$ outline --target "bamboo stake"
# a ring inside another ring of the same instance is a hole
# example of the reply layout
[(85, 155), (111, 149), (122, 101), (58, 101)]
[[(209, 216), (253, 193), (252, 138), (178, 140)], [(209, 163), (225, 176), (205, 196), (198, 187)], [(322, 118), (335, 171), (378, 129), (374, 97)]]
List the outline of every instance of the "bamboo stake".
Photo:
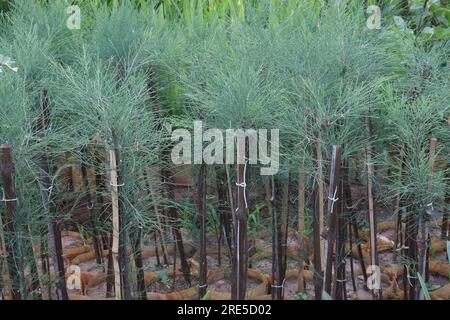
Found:
[(112, 128), (111, 133), (114, 155), (115, 165), (109, 167), (115, 174), (115, 181), (110, 181), (110, 185), (115, 191), (116, 201), (118, 210), (119, 228), (118, 234), (119, 246), (118, 250), (122, 292), (121, 297), (126, 300), (131, 300), (131, 290), (129, 278), (129, 257), (127, 247), (126, 217), (125, 215), (124, 202), (121, 193), (118, 192), (118, 187), (124, 187), (122, 176), (120, 173), (120, 166), (121, 160), (120, 155), (120, 151), (114, 128)]
[(298, 292), (300, 293), (304, 292), (305, 288), (304, 283), (304, 276), (303, 267), (305, 256), (305, 244), (303, 240), (304, 235), (305, 221), (305, 177), (304, 164), (302, 163), (299, 170), (299, 175), (298, 200), (299, 198), (298, 207), (298, 235), (299, 251), (298, 274)]
[[(341, 145), (333, 145), (332, 156), (330, 170), (330, 179), (327, 212), (328, 225), (327, 238), (328, 241), (327, 246), (327, 250), (325, 253), (325, 257), (326, 267), (324, 275), (322, 290), (330, 295), (331, 295), (333, 251), (336, 239), (337, 229), (336, 230), (337, 220), (337, 213), (340, 207), (340, 178), (341, 156)], [(335, 277), (336, 275), (336, 269), (335, 271)], [(337, 246), (336, 251), (337, 253)]]
[(115, 295), (117, 300), (123, 299), (122, 283), (119, 258), (119, 244), (120, 230), (119, 205), (117, 176), (116, 161), (116, 157), (114, 149), (110, 149), (109, 153), (110, 163), (110, 173), (111, 191), (112, 213), (113, 230), (112, 237), (112, 255), (114, 267), (114, 275)]
[(235, 223), (234, 227), (235, 231), (233, 262), (233, 279), (231, 293), (231, 300), (242, 300), (245, 298), (246, 286), (246, 269), (247, 265), (246, 260), (246, 243), (247, 245), (246, 236), (246, 206), (244, 202), (246, 182), (245, 181), (245, 168), (246, 164), (237, 164), (237, 189), (236, 206)]
[[(368, 215), (370, 235), (370, 239), (371, 265), (379, 266), (377, 253), (376, 226), (377, 223), (374, 208), (373, 192), (373, 188), (374, 166), (372, 162), (372, 148), (369, 141), (369, 143), (366, 148), (367, 172), (367, 185), (368, 207)], [(371, 128), (370, 119), (366, 116), (366, 130), (369, 140), (372, 136), (372, 132)], [(381, 295), (381, 290), (374, 288), (373, 291), (373, 298), (378, 299)]]
[(197, 184), (197, 205), (199, 210), (200, 218), (200, 255), (199, 286), (198, 295), (201, 300), (206, 293), (207, 289), (207, 270), (206, 247), (207, 246), (206, 239), (206, 175), (206, 163), (201, 163), (200, 168)]
[[(421, 275), (423, 279), (427, 278), (426, 274), (427, 268), (427, 254), (429, 243), (429, 222), (431, 218), (431, 213), (425, 210), (423, 214), (419, 216), (419, 227), (418, 242), (420, 243), (419, 252), (419, 269), (418, 271)], [(428, 180), (428, 191), (431, 192), (432, 188), (432, 175), (435, 169), (435, 158), (437, 142), (437, 138), (430, 138), (430, 148), (429, 152), (430, 164), (430, 174)], [(420, 285), (418, 288), (418, 299), (423, 301), (424, 297), (424, 293)], [(431, 205), (432, 208), (432, 202)]]

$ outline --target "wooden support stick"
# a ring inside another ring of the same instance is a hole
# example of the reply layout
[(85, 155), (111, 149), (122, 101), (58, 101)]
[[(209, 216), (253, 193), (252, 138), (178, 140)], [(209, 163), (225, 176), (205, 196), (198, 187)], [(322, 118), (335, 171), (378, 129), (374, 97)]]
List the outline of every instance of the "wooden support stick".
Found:
[[(366, 148), (367, 174), (367, 186), (368, 208), (368, 216), (370, 236), (370, 248), (371, 264), (374, 266), (379, 266), (378, 260), (377, 249), (377, 236), (376, 225), (377, 225), (374, 206), (373, 192), (373, 188), (374, 166), (372, 160), (372, 148), (369, 141), (369, 143)], [(371, 138), (372, 134), (370, 119), (367, 116), (366, 121), (366, 131), (369, 138)], [(374, 299), (378, 299), (381, 295), (381, 288), (379, 289), (373, 288), (373, 295)]]
[(121, 161), (119, 145), (116, 136), (116, 132), (114, 128), (111, 128), (111, 133), (114, 155), (115, 164), (113, 167), (111, 162), (110, 164), (110, 168), (115, 175), (115, 181), (110, 181), (112, 193), (116, 198), (117, 207), (118, 211), (117, 215), (119, 220), (118, 224), (119, 228), (118, 233), (119, 238), (118, 251), (122, 293), (121, 295), (124, 300), (131, 300), (131, 289), (129, 277), (129, 256), (127, 248), (126, 218), (124, 204), (121, 193), (118, 188), (123, 188), (124, 184), (120, 168)]
[[(340, 207), (340, 180), (341, 158), (341, 145), (334, 145), (333, 147), (330, 171), (330, 179), (327, 210), (328, 225), (327, 238), (328, 241), (327, 246), (327, 250), (325, 254), (326, 267), (323, 282), (323, 291), (328, 293), (331, 297), (333, 254), (336, 238), (337, 213)], [(335, 277), (336, 275), (336, 269), (335, 271)]]
[(242, 300), (245, 298), (246, 286), (246, 270), (247, 266), (246, 259), (247, 246), (246, 233), (246, 222), (247, 218), (246, 215), (247, 211), (244, 200), (245, 194), (245, 164), (237, 164), (237, 191), (236, 204), (235, 223), (234, 228), (235, 232), (233, 262), (233, 278), (231, 294), (231, 300)]
[(122, 287), (122, 281), (120, 273), (119, 252), (119, 245), (120, 223), (119, 214), (120, 216), (119, 207), (119, 200), (118, 195), (117, 178), (116, 157), (114, 149), (110, 149), (109, 153), (110, 163), (110, 171), (111, 193), (112, 210), (113, 216), (112, 220), (113, 224), (112, 243), (112, 254), (114, 269), (114, 275), (115, 295), (117, 300), (121, 300), (123, 298)]

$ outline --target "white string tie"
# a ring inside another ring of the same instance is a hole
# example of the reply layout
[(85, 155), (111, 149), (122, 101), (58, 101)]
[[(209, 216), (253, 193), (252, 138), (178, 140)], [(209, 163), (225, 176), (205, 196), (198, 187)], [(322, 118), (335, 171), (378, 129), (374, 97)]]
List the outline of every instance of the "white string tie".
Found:
[(413, 287), (413, 284), (412, 284), (410, 279), (417, 279), (417, 277), (411, 276), (410, 273), (410, 268), (407, 264), (406, 266), (407, 272), (407, 276), (408, 282), (411, 287)]
[(328, 197), (329, 200), (332, 201), (331, 208), (331, 212), (333, 212), (334, 204), (336, 202), (340, 199), (338, 198), (336, 198), (337, 188), (336, 186), (334, 193), (333, 198)]
[[(247, 188), (246, 179), (246, 171), (247, 167), (248, 159), (246, 159), (244, 167), (243, 182), (239, 183), (235, 183), (237, 184), (235, 185), (244, 189), (243, 191), (244, 197), (245, 208), (246, 208), (247, 210), (248, 206), (246, 195), (246, 186)], [(239, 208), (236, 208), (236, 212), (237, 210)]]
[(110, 181), (110, 185), (114, 187), (122, 187), (126, 185), (123, 183), (119, 184), (115, 184)]
[(272, 193), (271, 196), (270, 201), (274, 201), (275, 197), (275, 182), (273, 174), (272, 176), (272, 180), (271, 178), (272, 186), (272, 191), (271, 189)]
[(2, 191), (3, 195), (1, 200), (0, 201), (5, 202), (11, 202), (18, 201), (18, 198), (17, 197), (13, 199), (6, 199), (5, 194), (3, 188)]

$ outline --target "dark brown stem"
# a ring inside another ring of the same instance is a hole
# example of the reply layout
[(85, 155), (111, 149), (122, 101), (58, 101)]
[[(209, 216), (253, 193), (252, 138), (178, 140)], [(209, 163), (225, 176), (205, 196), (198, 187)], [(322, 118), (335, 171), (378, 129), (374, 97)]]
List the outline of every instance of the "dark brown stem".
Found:
[[(65, 271), (64, 266), (62, 244), (58, 221), (56, 215), (55, 203), (51, 197), (56, 193), (52, 192), (53, 186), (50, 179), (50, 174), (46, 152), (45, 149), (39, 159), (39, 180), (40, 184), (42, 201), (45, 211), (49, 214), (48, 225), (49, 250), (55, 272), (57, 276), (56, 287), (56, 300), (68, 300), (68, 297), (65, 278)], [(43, 90), (41, 98), (41, 108), (42, 112), (37, 133), (40, 135), (41, 139), (45, 137), (45, 133), (49, 126), (50, 120), (50, 114), (48, 96), (47, 90)]]
[[(395, 227), (394, 245), (393, 258), (393, 263), (396, 263), (397, 259), (398, 244), (399, 244), (400, 237), (399, 232), (400, 234), (401, 224), (401, 214), (400, 210), (401, 200), (400, 194), (399, 193), (396, 197), (395, 209), (394, 214), (396, 220)], [(399, 170), (398, 181), (401, 181), (402, 177), (403, 167), (403, 147), (404, 149), (403, 145), (400, 149), (398, 164), (399, 166)]]
[(231, 223), (230, 211), (232, 210), (230, 201), (227, 202), (227, 187), (225, 183), (220, 179), (216, 179), (218, 192), (219, 204), (220, 215), (221, 219), (221, 223), (223, 227), (223, 231), (226, 241), (229, 253), (229, 257), (233, 256), (232, 255), (233, 247), (232, 249), (233, 243), (233, 239)]
[[(151, 177), (152, 171), (148, 167), (145, 173), (146, 179), (146, 183), (150, 193), (152, 200), (152, 205), (153, 207), (158, 229), (155, 232), (155, 248), (157, 248), (156, 237), (159, 233), (161, 250), (163, 257), (163, 261), (165, 265), (169, 264), (166, 244), (164, 230), (166, 225), (163, 226), (161, 222), (159, 203), (159, 199), (158, 189)], [(154, 179), (162, 184), (164, 183), (164, 170), (160, 170), (154, 166), (154, 172), (159, 174), (159, 179)], [(165, 223), (164, 209), (162, 213), (162, 218)], [(159, 262), (159, 255), (156, 256)]]
[(232, 263), (233, 277), (231, 293), (231, 300), (242, 300), (245, 298), (246, 288), (246, 270), (247, 266), (246, 259), (247, 246), (246, 231), (246, 222), (247, 218), (246, 215), (247, 211), (244, 200), (245, 194), (245, 164), (237, 164), (237, 183), (236, 210), (234, 230), (235, 237), (234, 242), (233, 262)]
[(5, 230), (5, 248), (7, 255), (6, 259), (8, 266), (9, 277), (11, 288), (12, 300), (21, 300), (21, 295), (16, 285), (20, 282), (20, 273), (18, 259), (14, 243), (17, 243), (12, 239), (17, 235), (15, 228), (14, 219), (17, 207), (17, 197), (14, 179), (14, 167), (12, 155), (12, 145), (0, 145), (0, 174), (3, 184), (4, 200), (6, 207), (6, 215), (2, 218)]
[[(419, 216), (419, 227), (418, 240), (421, 245), (419, 248), (419, 252), (418, 271), (421, 275), (424, 280), (428, 279), (428, 261), (430, 238), (429, 232), (430, 226), (431, 214), (428, 210), (428, 208)], [(437, 138), (431, 138), (430, 141), (429, 160), (430, 158), (430, 171), (428, 179), (428, 191), (431, 192), (432, 190), (432, 183), (433, 175), (435, 168), (435, 159), (437, 143)], [(418, 300), (424, 300), (424, 293), (420, 285), (418, 288), (417, 296)]]
[[(333, 296), (335, 300), (346, 300), (346, 290), (345, 259), (345, 242), (346, 244), (345, 233), (346, 227), (343, 207), (344, 205), (343, 201), (340, 201), (340, 204), (338, 208), (338, 216), (337, 220), (336, 233), (336, 253), (335, 264), (334, 269), (336, 274), (334, 278)], [(338, 193), (340, 198), (342, 198), (343, 190), (343, 183), (339, 181), (338, 186), (340, 190)]]
[(96, 223), (96, 218), (94, 205), (95, 201), (92, 197), (91, 191), (89, 187), (87, 170), (84, 162), (81, 162), (81, 172), (84, 191), (85, 196), (84, 203), (86, 204), (89, 214), (90, 225), (91, 229), (94, 249), (97, 264), (100, 265), (102, 264), (102, 260), (101, 247), (98, 235)]
[(416, 289), (417, 258), (417, 232), (418, 230), (417, 225), (417, 221), (415, 221), (414, 212), (414, 208), (409, 208), (408, 213), (406, 225), (406, 241), (408, 260), (408, 266), (406, 274), (406, 280), (405, 284), (409, 289), (408, 295), (410, 300), (414, 300), (416, 296)]
[(137, 282), (138, 296), (140, 300), (147, 300), (144, 269), (143, 267), (142, 250), (141, 244), (142, 238), (142, 229), (138, 226), (133, 229), (135, 229), (134, 234), (130, 236), (131, 241), (133, 248), (133, 253), (135, 265), (137, 272)]
[[(348, 232), (347, 230), (349, 245), (350, 267), (352, 284), (354, 293), (357, 289), (354, 270), (354, 261), (353, 248), (354, 244), (353, 241), (353, 237), (354, 233), (352, 229), (353, 227), (353, 206), (349, 178), (350, 180), (350, 175), (349, 171), (350, 161), (346, 160), (343, 167), (343, 187), (342, 194), (343, 202), (342, 200), (343, 211), (346, 218), (346, 224), (348, 227)], [(367, 276), (364, 267), (364, 263), (362, 260), (362, 268), (365, 281), (367, 280)], [(358, 249), (361, 249), (360, 244)]]
[(315, 300), (322, 300), (323, 275), (321, 259), (321, 250), (320, 243), (321, 239), (320, 230), (320, 219), (319, 217), (320, 207), (323, 204), (319, 201), (318, 188), (317, 186), (314, 190), (313, 198), (314, 200), (313, 223), (313, 237), (314, 253), (313, 257), (314, 269), (314, 282)]
[(173, 203), (175, 200), (175, 194), (170, 172), (169, 170), (165, 170), (163, 175), (165, 183), (167, 187), (167, 194), (169, 199), (172, 203), (168, 211), (169, 218), (172, 220), (171, 224), (173, 234), (176, 241), (177, 246), (180, 257), (181, 267), (185, 281), (189, 285), (191, 284), (190, 275), (190, 270), (185, 253), (183, 240), (182, 235), (180, 229), (178, 225), (180, 221), (177, 209)]

